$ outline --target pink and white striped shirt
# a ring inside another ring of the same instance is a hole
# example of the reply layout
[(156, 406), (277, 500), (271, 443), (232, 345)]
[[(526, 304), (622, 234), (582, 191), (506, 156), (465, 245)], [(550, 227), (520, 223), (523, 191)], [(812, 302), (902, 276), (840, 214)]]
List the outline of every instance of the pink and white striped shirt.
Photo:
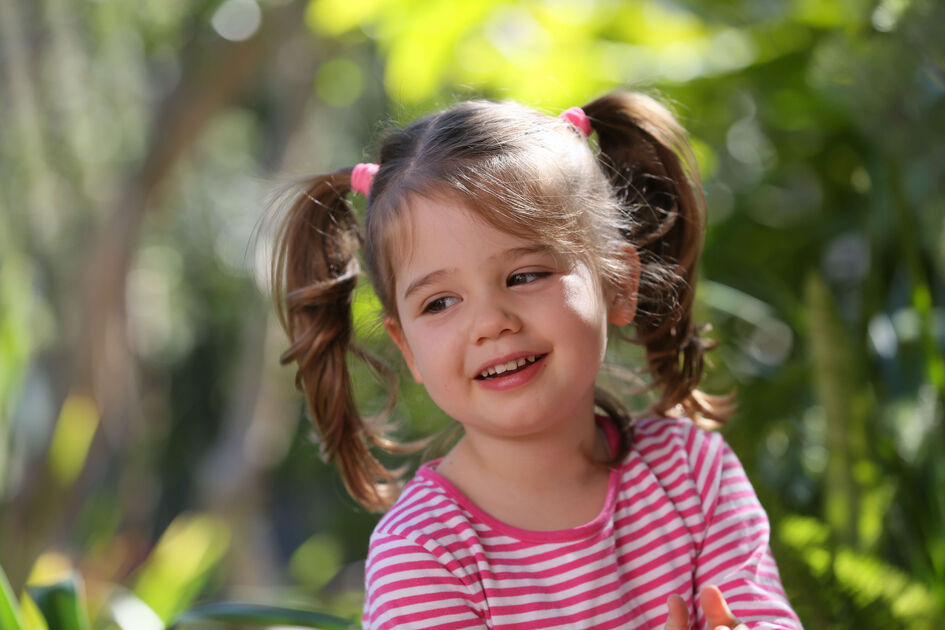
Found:
[(412, 628), (605, 628), (662, 629), (667, 619), (667, 595), (677, 593), (687, 601), (695, 628), (703, 628), (706, 620), (693, 601), (704, 585), (718, 585), (736, 617), (754, 629), (799, 629), (801, 625), (786, 599), (769, 546), (769, 522), (739, 462), (719, 434), (700, 430), (687, 420), (651, 419), (634, 424), (633, 448), (620, 466), (613, 469), (605, 505), (595, 520), (574, 529), (554, 531), (526, 531), (501, 522), (482, 511), (435, 470), (436, 461), (423, 465), (390, 511), (380, 521), (371, 538), (366, 577), (367, 593), (363, 621), (365, 629)]

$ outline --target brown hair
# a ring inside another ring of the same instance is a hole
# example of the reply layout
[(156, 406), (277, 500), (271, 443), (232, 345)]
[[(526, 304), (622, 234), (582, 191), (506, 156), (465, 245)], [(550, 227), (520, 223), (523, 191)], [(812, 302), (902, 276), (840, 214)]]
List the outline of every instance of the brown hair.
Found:
[(625, 219), (622, 229), (624, 236), (636, 247), (643, 269), (641, 275), (636, 314), (633, 322), (637, 335), (632, 341), (644, 345), (653, 388), (661, 395), (653, 407), (655, 413), (666, 414), (678, 405), (690, 417), (725, 422), (734, 410), (733, 396), (709, 396), (697, 389), (703, 372), (705, 352), (715, 346), (714, 342), (701, 338), (692, 318), (698, 260), (701, 254), (706, 212), (698, 166), (684, 130), (665, 107), (652, 98), (638, 93), (612, 93), (592, 101), (583, 108), (597, 133), (600, 163), (610, 182)]
[[(378, 170), (370, 192), (363, 234), (345, 197), (350, 188), (350, 169), (312, 178), (289, 207), (278, 232), (272, 272), (274, 297), (279, 317), (292, 343), (280, 360), (298, 363), (296, 383), (304, 392), (327, 459), (336, 463), (352, 496), (368, 509), (383, 510), (396, 498), (398, 473), (385, 468), (372, 454), (371, 445), (390, 451), (405, 449), (386, 438), (383, 429), (363, 419), (356, 408), (345, 358), (349, 350), (367, 362), (391, 389), (390, 408), (397, 390), (391, 369), (352, 343), (351, 299), (359, 271), (357, 254), (362, 242), (366, 269), (385, 312), (396, 320), (394, 254), (410, 199), (415, 196), (444, 196), (466, 205), (494, 228), (549, 246), (565, 255), (581, 259), (597, 270), (607, 291), (620, 291), (630, 270), (622, 253), (628, 241), (636, 248), (641, 262), (634, 342), (644, 345), (653, 388), (660, 395), (653, 410), (664, 415), (677, 406), (690, 416), (724, 421), (731, 412), (730, 398), (709, 397), (697, 390), (709, 344), (700, 338), (691, 317), (697, 263), (701, 249), (705, 209), (697, 169), (684, 132), (665, 108), (643, 94), (616, 92), (597, 99), (584, 107), (598, 138), (599, 152), (592, 151), (583, 136), (565, 121), (513, 103), (466, 102), (418, 120), (390, 136), (381, 145)], [(616, 398), (598, 388), (595, 403), (618, 421), (623, 440), (614, 460), (622, 459), (629, 448), (629, 416)]]

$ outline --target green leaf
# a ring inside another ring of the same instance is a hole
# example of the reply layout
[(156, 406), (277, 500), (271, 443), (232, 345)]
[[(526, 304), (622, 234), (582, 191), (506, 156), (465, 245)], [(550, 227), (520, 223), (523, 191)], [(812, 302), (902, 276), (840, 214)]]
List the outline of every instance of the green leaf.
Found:
[(4, 630), (22, 630), (23, 626), (22, 617), (20, 613), (16, 598), (3, 569), (0, 566), (0, 627)]
[(29, 594), (41, 612), (47, 623), (49, 630), (88, 630), (89, 626), (82, 599), (82, 584), (80, 579), (76, 574), (72, 574), (69, 578), (47, 586), (34, 586), (26, 588)]
[[(100, 622), (104, 619), (110, 619), (121, 630), (161, 630), (166, 627), (165, 622), (145, 603), (132, 592), (119, 585), (115, 585), (99, 617), (96, 621)], [(101, 628), (101, 622), (97, 626)], [(112, 629), (115, 626), (107, 626)]]
[(357, 624), (349, 620), (319, 612), (290, 608), (234, 602), (219, 602), (196, 607), (182, 613), (168, 628), (172, 630), (188, 623), (201, 620), (211, 620), (263, 626), (274, 624), (329, 629), (347, 629), (358, 628)]
[(134, 591), (161, 619), (167, 621), (191, 605), (200, 593), (209, 578), (210, 572), (218, 565), (230, 543), (230, 531), (226, 522), (216, 516), (198, 513), (180, 515), (168, 526), (139, 575)]

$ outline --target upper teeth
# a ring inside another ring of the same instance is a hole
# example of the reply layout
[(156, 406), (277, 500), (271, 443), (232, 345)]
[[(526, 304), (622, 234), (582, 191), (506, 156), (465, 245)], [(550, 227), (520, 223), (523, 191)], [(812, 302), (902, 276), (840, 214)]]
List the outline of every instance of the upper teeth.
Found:
[(480, 373), (480, 376), (484, 378), (491, 375), (500, 374), (523, 366), (527, 363), (534, 363), (536, 359), (536, 355), (531, 355), (487, 368)]

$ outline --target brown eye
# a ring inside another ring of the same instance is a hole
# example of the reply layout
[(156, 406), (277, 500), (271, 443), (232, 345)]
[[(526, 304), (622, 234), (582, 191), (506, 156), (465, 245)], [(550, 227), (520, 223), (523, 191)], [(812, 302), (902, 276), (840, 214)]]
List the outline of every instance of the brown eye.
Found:
[(507, 281), (507, 286), (511, 286), (530, 283), (542, 278), (549, 276), (551, 272), (535, 271), (530, 271), (528, 272), (523, 272), (512, 274)]
[(443, 311), (454, 303), (458, 299), (454, 297), (445, 296), (431, 301), (423, 308), (423, 313), (437, 313)]

